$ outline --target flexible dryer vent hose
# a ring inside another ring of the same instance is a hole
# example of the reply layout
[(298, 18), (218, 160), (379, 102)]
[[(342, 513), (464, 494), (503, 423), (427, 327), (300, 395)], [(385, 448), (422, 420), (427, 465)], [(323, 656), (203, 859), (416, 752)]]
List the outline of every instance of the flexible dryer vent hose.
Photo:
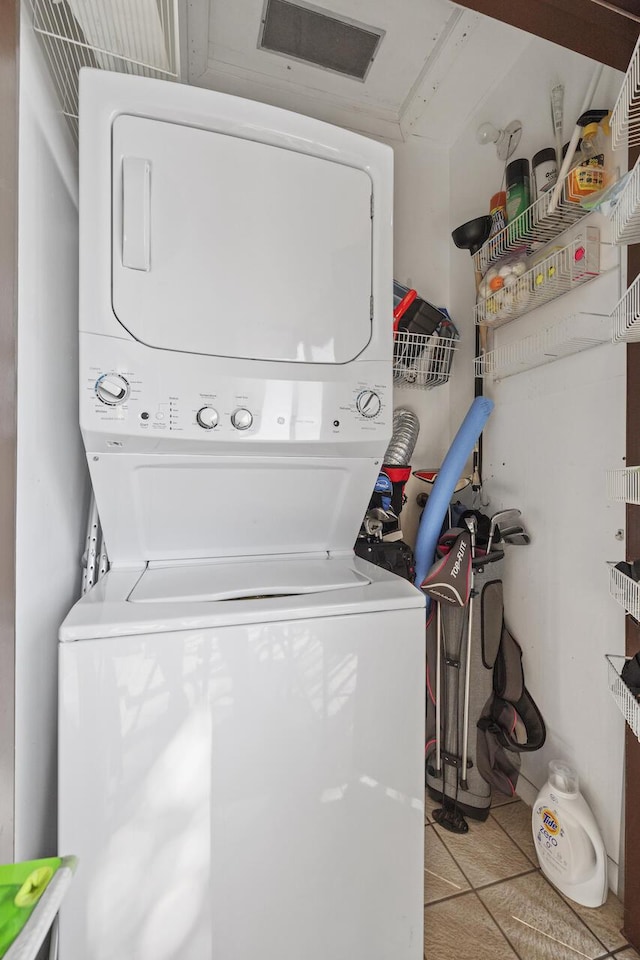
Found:
[(409, 466), (418, 437), (420, 428), (419, 420), (414, 412), (406, 408), (398, 408), (394, 410), (393, 423), (393, 434), (384, 458), (384, 464), (398, 466)]

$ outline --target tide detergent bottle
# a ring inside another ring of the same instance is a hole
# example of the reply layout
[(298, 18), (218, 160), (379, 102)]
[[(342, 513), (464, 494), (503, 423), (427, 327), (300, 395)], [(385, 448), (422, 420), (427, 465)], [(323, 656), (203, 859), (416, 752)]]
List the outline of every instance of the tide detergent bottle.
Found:
[(541, 868), (547, 878), (560, 892), (576, 902), (588, 907), (600, 907), (607, 899), (607, 858), (601, 835), (592, 813), (579, 789), (578, 775), (570, 766), (560, 761), (550, 761), (548, 780), (540, 792), (533, 807), (532, 820), (533, 839)]

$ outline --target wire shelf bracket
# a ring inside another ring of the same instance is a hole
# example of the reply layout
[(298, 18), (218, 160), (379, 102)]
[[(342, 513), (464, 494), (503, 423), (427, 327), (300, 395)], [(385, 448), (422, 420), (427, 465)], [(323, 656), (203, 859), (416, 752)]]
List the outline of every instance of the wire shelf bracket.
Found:
[(640, 159), (635, 164), (629, 177), (611, 214), (612, 234), (612, 242), (616, 244), (628, 244), (640, 241)]
[(475, 359), (475, 376), (497, 381), (595, 347), (611, 341), (611, 317), (594, 314), (577, 313), (560, 319), (553, 324), (542, 330), (509, 344), (501, 346)]

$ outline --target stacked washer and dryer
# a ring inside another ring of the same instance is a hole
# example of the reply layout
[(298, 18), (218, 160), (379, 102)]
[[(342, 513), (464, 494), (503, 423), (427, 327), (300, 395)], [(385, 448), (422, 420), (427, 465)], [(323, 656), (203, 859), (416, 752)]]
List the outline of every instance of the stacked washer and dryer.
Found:
[(354, 557), (352, 548), (392, 430), (392, 152), (385, 146), (312, 119), (202, 89), (94, 71), (80, 75), (80, 425), (112, 569), (74, 606), (60, 631), (59, 846), (79, 857), (79, 871), (60, 918), (60, 959), (65, 960), (415, 960), (422, 957), (423, 863), (424, 596), (409, 583)]

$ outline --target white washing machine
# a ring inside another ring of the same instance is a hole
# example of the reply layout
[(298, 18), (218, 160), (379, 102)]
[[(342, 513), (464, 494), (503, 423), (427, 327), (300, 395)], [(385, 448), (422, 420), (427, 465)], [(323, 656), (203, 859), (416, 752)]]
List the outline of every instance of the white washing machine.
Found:
[(59, 846), (79, 857), (79, 872), (61, 913), (60, 960), (300, 960), (417, 960), (422, 956), (424, 647), (424, 597), (409, 583), (353, 557), (352, 548), (391, 430), (391, 152), (385, 146), (308, 118), (204, 90), (88, 70), (81, 75), (80, 122), (80, 424), (112, 569), (70, 612), (60, 632)]

